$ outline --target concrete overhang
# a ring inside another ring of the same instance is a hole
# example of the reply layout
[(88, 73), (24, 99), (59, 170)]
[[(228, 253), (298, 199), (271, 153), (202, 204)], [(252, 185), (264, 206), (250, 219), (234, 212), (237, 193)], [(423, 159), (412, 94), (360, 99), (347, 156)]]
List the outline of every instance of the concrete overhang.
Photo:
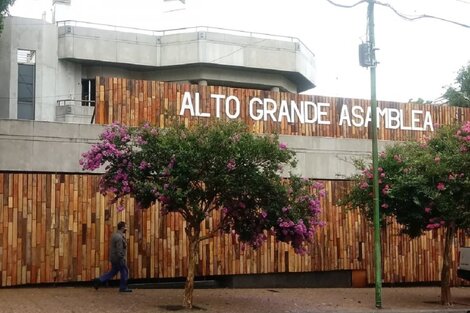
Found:
[[(253, 33), (206, 27), (199, 27), (162, 31), (152, 31), (70, 21), (58, 22), (58, 53), (59, 59), (73, 61), (85, 64), (122, 66), (140, 71), (161, 72), (159, 79), (167, 81), (174, 80), (204, 80), (224, 85), (231, 83), (242, 86), (255, 86), (278, 87), (282, 90), (293, 92), (301, 92), (315, 87), (315, 56), (298, 38)], [(166, 72), (169, 77), (163, 77)], [(187, 69), (199, 69), (194, 71)]]
[[(4, 171), (61, 172), (74, 173), (83, 173), (79, 163), (82, 153), (89, 150), (92, 144), (97, 143), (99, 134), (105, 129), (102, 125), (76, 124), (36, 121), (0, 119), (0, 168)], [(325, 137), (281, 135), (279, 139), (295, 152), (298, 163), (293, 172), (304, 177), (319, 179), (343, 179), (352, 175), (357, 172), (351, 159), (358, 158), (365, 158), (370, 155), (371, 143), (369, 139), (331, 138)], [(384, 149), (386, 145), (393, 144), (393, 141), (379, 141), (380, 150)], [(99, 175), (105, 171), (103, 167), (93, 172)]]

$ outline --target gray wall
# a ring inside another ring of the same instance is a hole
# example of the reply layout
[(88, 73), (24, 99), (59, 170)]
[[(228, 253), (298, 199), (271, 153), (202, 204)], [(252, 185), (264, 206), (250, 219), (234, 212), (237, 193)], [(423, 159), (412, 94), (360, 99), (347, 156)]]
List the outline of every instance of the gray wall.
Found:
[[(104, 127), (96, 125), (74, 124), (51, 122), (0, 120), (0, 170), (5, 171), (72, 172), (77, 173), (83, 172), (78, 163), (82, 153), (88, 150), (91, 144), (97, 141), (98, 136), (102, 131)], [(303, 176), (321, 179), (339, 179), (351, 175), (354, 171), (351, 161), (351, 157), (361, 157), (369, 155), (371, 150), (370, 140), (329, 138), (321, 137), (280, 136), (280, 141), (287, 143), (288, 147), (296, 151), (299, 162), (295, 171)], [(387, 142), (380, 142), (381, 150)]]
[[(261, 85), (266, 88), (277, 87), (292, 92), (303, 91), (315, 87), (315, 59), (313, 54), (301, 43), (291, 37), (292, 41), (282, 40), (278, 37), (260, 39), (248, 33), (237, 32), (233, 34), (213, 28), (187, 29), (185, 33), (173, 33), (169, 31), (157, 32), (145, 31), (149, 34), (138, 33), (139, 30), (133, 30), (110, 26), (105, 29), (94, 28), (94, 25), (71, 21), (64, 25), (60, 24), (58, 31), (58, 58), (65, 60), (73, 60), (78, 63), (108, 65), (100, 67), (90, 67), (87, 71), (88, 77), (101, 72), (101, 76), (113, 75), (113, 67), (119, 66), (133, 68), (128, 72), (153, 71), (144, 79), (157, 79), (167, 81), (177, 81), (198, 80), (217, 81), (218, 86), (233, 83), (237, 86), (250, 85), (254, 88)], [(204, 69), (195, 70), (194, 64)]]
[[(355, 173), (355, 169), (352, 162), (354, 158), (366, 158), (370, 156), (372, 148), (371, 141), (372, 140), (318, 137), (296, 136), (280, 136), (280, 141), (287, 143), (287, 147), (295, 151), (298, 162), (297, 167), (293, 172), (299, 175), (311, 178), (326, 179), (343, 179)], [(379, 151), (383, 150), (387, 144), (393, 143), (390, 141), (379, 141)]]
[[(12, 115), (16, 116), (16, 107), (17, 106), (13, 106), (13, 100), (11, 97), (11, 82), (12, 78), (10, 77), (11, 69), (12, 64), (16, 65), (16, 60), (13, 59), (11, 43), (11, 28), (9, 19), (4, 19), (4, 27), (3, 31), (0, 35), (0, 118), (8, 118), (12, 116)], [(16, 105), (16, 98), (14, 104)]]
[[(99, 76), (118, 76), (136, 79), (188, 82), (194, 83), (204, 81), (212, 85), (265, 89), (278, 88), (286, 91), (295, 92), (313, 88), (315, 81), (315, 57), (309, 50), (294, 38), (284, 38), (268, 35), (265, 39), (257, 38), (255, 34), (211, 28), (194, 28), (177, 31), (147, 32), (150, 34), (140, 34), (126, 28), (113, 27), (109, 30), (94, 28), (98, 25), (88, 24), (81, 26), (71, 25), (57, 26), (41, 20), (17, 17), (6, 17), (4, 30), (0, 38), (0, 118), (17, 119), (17, 102), (18, 74), (17, 49), (36, 50), (35, 83), (35, 120), (44, 121), (68, 121), (61, 116), (57, 117), (56, 106), (58, 100), (81, 100), (81, 79)], [(68, 119), (72, 122), (81, 121), (80, 117)], [(79, 106), (80, 102), (69, 102)]]
[(78, 173), (82, 172), (78, 163), (82, 153), (88, 150), (91, 144), (97, 141), (99, 135), (104, 127), (96, 125), (86, 125), (49, 122), (10, 120), (0, 120), (0, 171), (18, 171), (27, 172), (31, 171), (48, 172), (69, 172)]
[(18, 76), (17, 53), (18, 49), (32, 50), (36, 51), (35, 107), (35, 120), (54, 121), (56, 101), (64, 98), (81, 99), (81, 66), (65, 61), (59, 61), (57, 51), (58, 35), (56, 26), (40, 20), (15, 17), (4, 18), (5, 28), (0, 38), (0, 118), (17, 119), (17, 92)]

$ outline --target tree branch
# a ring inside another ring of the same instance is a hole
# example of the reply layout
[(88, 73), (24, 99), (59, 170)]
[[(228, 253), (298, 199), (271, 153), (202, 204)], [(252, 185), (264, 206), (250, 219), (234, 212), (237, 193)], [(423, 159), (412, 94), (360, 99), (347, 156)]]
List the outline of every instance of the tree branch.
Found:
[(218, 232), (222, 229), (224, 224), (227, 219), (227, 215), (224, 215), (224, 216), (217, 227), (215, 228), (206, 235), (199, 238), (199, 242), (208, 239), (213, 238), (216, 234)]
[(204, 236), (199, 237), (198, 241), (200, 242), (207, 239), (213, 238), (216, 234), (216, 233), (222, 229), (222, 223), (220, 223), (217, 227), (206, 235)]

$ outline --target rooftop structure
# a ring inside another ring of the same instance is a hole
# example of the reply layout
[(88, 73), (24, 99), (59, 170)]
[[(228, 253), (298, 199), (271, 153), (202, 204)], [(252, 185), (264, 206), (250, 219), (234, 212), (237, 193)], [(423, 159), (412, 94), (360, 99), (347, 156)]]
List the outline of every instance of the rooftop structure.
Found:
[(208, 27), (197, 27), (157, 31), (72, 21), (64, 21), (53, 24), (40, 20), (8, 16), (5, 20), (5, 27), (0, 39), (0, 76), (4, 80), (0, 87), (0, 118), (89, 123), (96, 92), (94, 80), (96, 76), (107, 76), (175, 82), (294, 92), (301, 92), (315, 87), (315, 58), (313, 53), (297, 38)]

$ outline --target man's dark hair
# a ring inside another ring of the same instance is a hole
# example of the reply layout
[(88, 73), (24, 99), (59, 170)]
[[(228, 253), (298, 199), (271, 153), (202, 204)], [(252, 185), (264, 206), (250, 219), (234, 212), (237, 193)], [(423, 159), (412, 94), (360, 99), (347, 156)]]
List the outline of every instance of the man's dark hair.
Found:
[(127, 224), (123, 221), (120, 221), (117, 225), (118, 230), (119, 230), (123, 229), (126, 225)]

